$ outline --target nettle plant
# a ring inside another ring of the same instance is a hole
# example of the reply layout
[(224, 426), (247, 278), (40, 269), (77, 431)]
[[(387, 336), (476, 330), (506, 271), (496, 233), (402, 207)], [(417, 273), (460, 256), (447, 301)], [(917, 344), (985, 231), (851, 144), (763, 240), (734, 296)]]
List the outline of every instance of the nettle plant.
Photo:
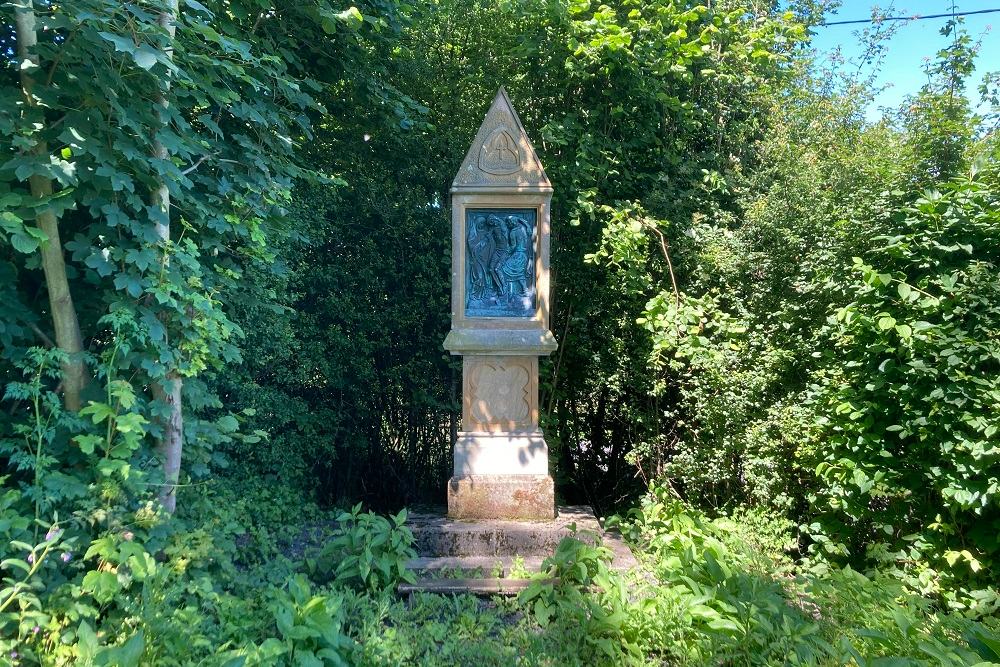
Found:
[[(239, 664), (260, 665), (324, 665), (345, 666), (351, 664), (351, 654), (355, 644), (344, 632), (345, 612), (342, 598), (333, 593), (322, 593), (314, 594), (308, 580), (302, 574), (289, 578), (286, 588), (275, 593), (272, 609), (279, 637), (271, 637), (252, 649)], [(242, 657), (235, 654), (234, 659)]]
[(360, 503), (338, 517), (339, 528), (330, 541), (315, 557), (306, 559), (305, 566), (311, 578), (321, 582), (332, 581), (337, 584), (355, 586), (373, 591), (389, 589), (402, 581), (414, 582), (413, 573), (406, 568), (407, 561), (415, 557), (413, 533), (405, 525), (407, 514), (405, 508), (390, 519), (371, 512), (362, 512)]
[(583, 660), (589, 664), (644, 664), (643, 656), (629, 608), (629, 595), (625, 580), (609, 568), (614, 553), (601, 543), (597, 536), (583, 533), (561, 539), (554, 554), (543, 562), (542, 570), (518, 598), (531, 612), (534, 618), (542, 627), (551, 628), (566, 639), (574, 660)]
[(810, 401), (817, 411), (823, 458), (816, 467), (821, 490), (812, 497), (820, 519), (806, 528), (817, 537), (816, 550), (892, 562), (909, 571), (924, 592), (943, 592), (937, 571), (978, 586), (994, 583), (987, 574), (1000, 563), (1000, 332), (1000, 203), (996, 169), (984, 173), (981, 161), (967, 177), (926, 192), (898, 216), (891, 235), (881, 237), (871, 262), (855, 259), (854, 301), (837, 311), (828, 328), (832, 345)]

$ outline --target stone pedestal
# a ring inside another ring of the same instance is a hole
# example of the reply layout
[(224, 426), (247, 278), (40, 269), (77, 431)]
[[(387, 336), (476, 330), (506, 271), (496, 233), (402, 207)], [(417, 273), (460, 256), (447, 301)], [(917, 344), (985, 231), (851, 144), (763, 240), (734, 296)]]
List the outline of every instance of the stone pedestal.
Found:
[(463, 356), (463, 397), (462, 428), (455, 443), (453, 476), (448, 486), (449, 517), (465, 519), (552, 519), (555, 515), (554, 487), (548, 468), (548, 450), (538, 419), (538, 359), (558, 348), (549, 328), (549, 205), (553, 190), (505, 92), (501, 89), (494, 101), (452, 185), (452, 328), (443, 346), (453, 354)]

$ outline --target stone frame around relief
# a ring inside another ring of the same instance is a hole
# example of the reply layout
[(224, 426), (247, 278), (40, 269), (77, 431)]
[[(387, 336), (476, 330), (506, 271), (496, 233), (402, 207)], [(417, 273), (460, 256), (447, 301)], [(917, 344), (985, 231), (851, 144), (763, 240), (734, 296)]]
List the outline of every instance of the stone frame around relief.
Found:
[(523, 207), (464, 207), (465, 278), (464, 283), (464, 316), (470, 318), (508, 318), (531, 319), (537, 314), (537, 269), (538, 209)]

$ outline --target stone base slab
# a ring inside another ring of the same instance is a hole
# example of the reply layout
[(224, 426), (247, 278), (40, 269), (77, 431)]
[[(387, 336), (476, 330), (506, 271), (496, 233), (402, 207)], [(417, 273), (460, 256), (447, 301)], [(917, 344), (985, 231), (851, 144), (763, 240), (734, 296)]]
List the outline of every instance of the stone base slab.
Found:
[(519, 433), (459, 432), (454, 449), (454, 463), (453, 474), (456, 478), (470, 476), (476, 477), (493, 476), (548, 476), (548, 447), (540, 430)]
[(554, 483), (551, 477), (547, 475), (465, 475), (452, 477), (448, 484), (448, 516), (453, 519), (505, 519), (550, 520), (555, 517)]

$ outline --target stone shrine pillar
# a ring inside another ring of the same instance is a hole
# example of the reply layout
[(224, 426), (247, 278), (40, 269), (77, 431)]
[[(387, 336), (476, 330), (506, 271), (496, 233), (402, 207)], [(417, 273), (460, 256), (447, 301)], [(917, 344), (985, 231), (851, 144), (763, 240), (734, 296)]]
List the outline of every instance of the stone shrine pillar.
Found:
[(551, 519), (555, 517), (554, 486), (548, 468), (548, 448), (539, 426), (538, 358), (554, 351), (558, 346), (549, 328), (549, 266), (550, 202), (553, 190), (506, 92), (500, 88), (452, 184), (452, 325), (443, 345), (451, 354), (463, 356), (462, 427), (455, 444), (453, 476), (448, 485), (448, 515), (460, 519)]

